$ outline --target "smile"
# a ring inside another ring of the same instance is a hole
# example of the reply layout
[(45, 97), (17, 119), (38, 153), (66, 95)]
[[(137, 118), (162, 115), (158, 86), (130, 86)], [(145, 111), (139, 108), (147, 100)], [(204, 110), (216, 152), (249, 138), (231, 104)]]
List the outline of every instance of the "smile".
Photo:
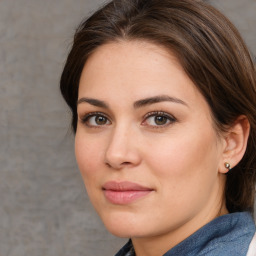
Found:
[(107, 200), (113, 204), (117, 204), (122, 205), (129, 204), (141, 198), (146, 196), (153, 191), (153, 189), (145, 187), (135, 183), (124, 181), (126, 182), (119, 182), (111, 181), (104, 184), (103, 189), (104, 195)]

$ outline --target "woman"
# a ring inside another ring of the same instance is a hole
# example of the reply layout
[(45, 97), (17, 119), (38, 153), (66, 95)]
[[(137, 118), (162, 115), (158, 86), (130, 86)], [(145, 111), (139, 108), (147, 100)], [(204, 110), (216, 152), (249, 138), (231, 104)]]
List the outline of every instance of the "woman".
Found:
[(114, 0), (107, 4), (80, 25), (74, 37), (74, 43), (63, 71), (61, 79), (61, 92), (73, 114), (72, 123), (75, 136), (75, 149), (77, 161), (90, 199), (108, 230), (116, 236), (131, 238), (128, 242), (116, 255), (158, 256), (185, 255), (255, 255), (256, 246), (254, 241), (255, 227), (252, 217), (255, 191), (256, 151), (256, 97), (255, 70), (249, 54), (239, 34), (232, 24), (218, 11), (204, 2), (191, 0)]

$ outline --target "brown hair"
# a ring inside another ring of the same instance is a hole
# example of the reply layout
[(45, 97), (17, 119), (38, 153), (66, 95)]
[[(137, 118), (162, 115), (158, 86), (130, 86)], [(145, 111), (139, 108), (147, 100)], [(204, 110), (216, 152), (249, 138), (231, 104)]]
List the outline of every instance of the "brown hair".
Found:
[(247, 210), (253, 212), (254, 198), (255, 194), (256, 164), (256, 80), (254, 67), (247, 49), (239, 33), (229, 20), (213, 7), (201, 1), (191, 0), (113, 0), (101, 8), (79, 26), (75, 34), (73, 46), (68, 57), (61, 77), (60, 88), (63, 96), (72, 111), (72, 125), (75, 133), (77, 126), (77, 101), (80, 76), (85, 63), (89, 56), (100, 46), (109, 42), (121, 40), (141, 40), (150, 42), (161, 46), (175, 54), (186, 72), (202, 94), (210, 106), (217, 132), (222, 131), (233, 124), (239, 115), (244, 115), (248, 118), (251, 128), (246, 152), (242, 160), (227, 174), (226, 191), (226, 199), (227, 207), (230, 212)]

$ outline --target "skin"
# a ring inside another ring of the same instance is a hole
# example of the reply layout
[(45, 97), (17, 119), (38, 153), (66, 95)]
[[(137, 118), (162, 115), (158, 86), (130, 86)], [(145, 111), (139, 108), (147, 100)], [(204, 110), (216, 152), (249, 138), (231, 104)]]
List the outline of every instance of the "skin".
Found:
[[(78, 108), (78, 123), (75, 141), (75, 149), (77, 161), (90, 199), (108, 230), (115, 235), (122, 237), (131, 237), (137, 256), (161, 255), (216, 217), (227, 213), (223, 192), (225, 185), (225, 167), (227, 142), (224, 137), (217, 135), (213, 123), (209, 107), (205, 100), (193, 83), (185, 73), (175, 57), (164, 49), (148, 42), (121, 41), (101, 46), (92, 54), (84, 66), (79, 85)], [(144, 186), (153, 190), (148, 194), (128, 204), (114, 204), (107, 199), (102, 188), (107, 181), (130, 181)], [(161, 102), (149, 102), (142, 104), (133, 104), (140, 100), (161, 95)], [(161, 122), (156, 122), (156, 115)], [(172, 97), (171, 101), (165, 98)]]

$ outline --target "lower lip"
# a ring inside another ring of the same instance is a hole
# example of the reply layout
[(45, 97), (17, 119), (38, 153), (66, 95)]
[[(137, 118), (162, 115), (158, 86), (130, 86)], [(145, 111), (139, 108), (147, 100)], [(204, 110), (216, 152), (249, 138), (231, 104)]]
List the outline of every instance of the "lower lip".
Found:
[(153, 191), (149, 190), (140, 190), (132, 191), (134, 190), (128, 191), (120, 191), (108, 190), (104, 190), (104, 194), (107, 200), (114, 204), (124, 205), (127, 204), (131, 203), (141, 198), (146, 196)]

